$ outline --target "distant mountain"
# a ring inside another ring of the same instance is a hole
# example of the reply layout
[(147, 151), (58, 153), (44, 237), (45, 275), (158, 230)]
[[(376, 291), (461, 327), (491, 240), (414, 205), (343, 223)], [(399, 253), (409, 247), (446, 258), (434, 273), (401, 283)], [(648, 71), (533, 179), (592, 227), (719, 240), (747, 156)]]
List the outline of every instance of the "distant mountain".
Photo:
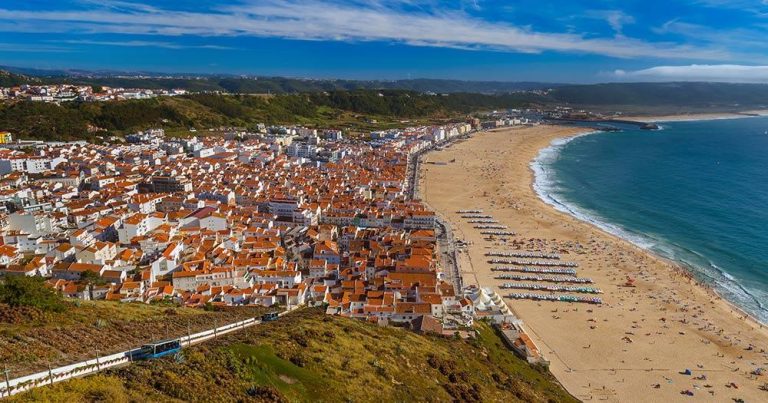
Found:
[(562, 103), (584, 106), (611, 106), (618, 110), (622, 106), (672, 106), (679, 107), (737, 109), (743, 107), (768, 107), (768, 84), (745, 84), (723, 83), (693, 82), (669, 82), (667, 83), (616, 83), (585, 85), (570, 85), (557, 87), (549, 93), (548, 98), (551, 102)]
[(0, 87), (9, 87), (24, 84), (41, 82), (39, 79), (27, 76), (6, 71), (0, 70)]
[(565, 84), (534, 82), (513, 82), (491, 81), (471, 81), (436, 79), (411, 79), (409, 80), (398, 80), (389, 82), (379, 81), (372, 81), (370, 85), (372, 89), (380, 88), (409, 90), (422, 92), (453, 93), (462, 92), (485, 93), (506, 93), (519, 91), (542, 90), (559, 87)]
[(0, 66), (0, 69), (16, 74), (35, 77), (47, 83), (65, 83), (119, 87), (137, 87), (157, 89), (165, 89), (180, 88), (192, 91), (214, 91), (236, 93), (289, 93), (369, 89), (387, 89), (406, 90), (422, 92), (451, 93), (463, 92), (492, 94), (544, 89), (555, 87), (563, 84), (528, 82), (474, 81), (435, 79), (383, 80), (304, 79), (301, 78), (190, 74), (168, 74), (144, 72), (91, 71), (75, 70), (45, 70), (26, 68), (4, 67)]
[(42, 77), (61, 76), (66, 76), (72, 74), (67, 70), (52, 70), (29, 68), (23, 68), (11, 66), (0, 66), (0, 71), (8, 73), (13, 73), (19, 75)]
[[(526, 107), (548, 107), (563, 105), (609, 113), (619, 111), (629, 114), (669, 114), (699, 112), (743, 111), (749, 109), (768, 109), (768, 85), (688, 82), (660, 83), (618, 83), (583, 85), (560, 85), (536, 83), (488, 82), (424, 79), (385, 81), (317, 80), (276, 77), (246, 77), (224, 76), (194, 77), (170, 76), (164, 77), (75, 75), (47, 76), (0, 72), (0, 86), (12, 86), (27, 83), (63, 83), (134, 88), (183, 88), (196, 92), (224, 92), (228, 95), (195, 94), (179, 97), (164, 97), (151, 100), (96, 103), (66, 103), (61, 105), (30, 102), (0, 102), (0, 129), (14, 131), (25, 138), (52, 139), (93, 138), (88, 129), (96, 127), (114, 135), (152, 127), (164, 127), (171, 130), (182, 130), (189, 127), (206, 128), (224, 126), (251, 127), (257, 123), (278, 124), (301, 124), (316, 127), (337, 127), (361, 132), (404, 125), (402, 121), (428, 123), (461, 119), (474, 112)], [(272, 93), (269, 97), (249, 95)]]
[(531, 102), (565, 103), (578, 106), (635, 107), (671, 106), (701, 108), (738, 108), (742, 106), (768, 106), (768, 85), (694, 82), (642, 83), (614, 83), (581, 85), (534, 82), (476, 81), (437, 79), (369, 80), (315, 79), (280, 77), (239, 76), (222, 74), (210, 75), (200, 74), (141, 72), (67, 70), (46, 70), (0, 66), (0, 85), (7, 86), (30, 82), (41, 83), (65, 83), (133, 88), (168, 89), (179, 88), (197, 92), (223, 92), (239, 94), (285, 94), (369, 90), (398, 90), (442, 94), (449, 93), (504, 94), (541, 90), (548, 95), (527, 94)]

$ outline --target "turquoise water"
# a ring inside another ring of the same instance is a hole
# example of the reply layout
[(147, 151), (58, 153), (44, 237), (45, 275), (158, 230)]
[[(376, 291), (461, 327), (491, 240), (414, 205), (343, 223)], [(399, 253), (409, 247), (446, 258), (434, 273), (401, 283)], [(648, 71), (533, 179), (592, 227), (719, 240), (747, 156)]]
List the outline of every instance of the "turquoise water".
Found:
[(768, 324), (768, 132), (768, 117), (740, 119), (661, 123), (663, 130), (653, 131), (630, 129), (617, 133), (597, 133), (555, 143), (541, 153), (533, 165), (536, 175), (536, 188), (540, 196), (559, 209), (568, 212), (661, 255), (682, 262), (700, 279), (713, 285), (719, 293), (763, 322)]

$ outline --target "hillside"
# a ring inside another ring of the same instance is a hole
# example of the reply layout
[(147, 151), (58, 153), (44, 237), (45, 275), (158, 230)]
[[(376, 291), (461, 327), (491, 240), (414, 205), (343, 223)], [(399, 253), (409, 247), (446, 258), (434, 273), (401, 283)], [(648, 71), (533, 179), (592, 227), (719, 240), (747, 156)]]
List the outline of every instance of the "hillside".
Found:
[(491, 94), (551, 88), (557, 84), (524, 82), (467, 81), (453, 80), (419, 79), (383, 81), (331, 80), (303, 79), (280, 77), (259, 77), (255, 78), (235, 77), (174, 77), (152, 78), (108, 77), (44, 77), (45, 82), (64, 82), (76, 84), (131, 88), (136, 87), (158, 89), (176, 89), (180, 88), (198, 92), (209, 91), (249, 94), (276, 94), (333, 91), (378, 90), (403, 90), (421, 92), (448, 93), (459, 93), (466, 92)]
[[(583, 106), (611, 106), (620, 108), (649, 107), (660, 105), (695, 108), (709, 107), (728, 108), (739, 106), (768, 106), (768, 85), (696, 82), (622, 83), (585, 84), (581, 85), (533, 82), (497, 81), (475, 81), (440, 79), (362, 80), (328, 79), (309, 79), (282, 77), (247, 77), (228, 75), (195, 75), (124, 72), (50, 71), (35, 69), (0, 67), (0, 87), (27, 83), (61, 83), (132, 88), (171, 89), (180, 88), (196, 92), (225, 92), (241, 94), (292, 94), (342, 91), (385, 90), (442, 93), (507, 94), (515, 92), (537, 90), (549, 90), (549, 95), (542, 99), (552, 103), (567, 103)], [(530, 93), (517, 95), (528, 101), (542, 101), (538, 95)]]
[(39, 84), (42, 80), (28, 76), (14, 73), (2, 70), (0, 70), (0, 87), (10, 87), (19, 85), (32, 83)]
[(488, 325), (478, 324), (478, 339), (467, 341), (419, 335), (403, 329), (379, 327), (350, 319), (327, 316), (320, 310), (304, 309), (275, 322), (258, 326), (185, 350), (177, 357), (137, 363), (96, 376), (64, 382), (20, 395), (10, 401), (208, 401), (212, 400), (231, 401), (482, 401), (568, 402), (575, 400), (560, 387), (546, 371), (533, 368), (510, 353)]
[(179, 336), (207, 329), (214, 323), (224, 324), (259, 315), (263, 312), (263, 308), (232, 308), (215, 312), (189, 308), (179, 308), (173, 305), (122, 304), (115, 302), (66, 301), (62, 312), (46, 311), (30, 307), (10, 307), (0, 303), (0, 363), (12, 371), (11, 376), (16, 377), (46, 369), (48, 363), (55, 367), (93, 358), (98, 348), (102, 355), (123, 351), (153, 339), (159, 339), (169, 336)]
[(268, 97), (264, 96), (200, 94), (177, 97), (164, 97), (146, 100), (82, 103), (67, 103), (60, 105), (35, 102), (0, 103), (0, 130), (7, 130), (18, 134), (20, 138), (55, 140), (92, 139), (94, 131), (89, 129), (98, 128), (104, 134), (122, 134), (151, 127), (162, 127), (169, 129), (205, 128), (223, 126), (252, 127), (258, 123), (275, 124), (300, 124), (318, 127), (332, 127), (363, 131), (404, 125), (400, 120), (414, 120), (426, 123), (449, 119), (461, 119), (468, 113), (478, 109), (514, 107), (526, 104), (519, 95), (452, 94), (444, 96), (434, 96), (406, 91), (335, 91), (324, 93), (287, 94)]
[(246, 77), (230, 75), (195, 75), (130, 72), (94, 72), (82, 71), (26, 69), (0, 66), (0, 71), (5, 70), (23, 79), (13, 85), (24, 83), (33, 77), (47, 83), (64, 83), (132, 88), (169, 89), (186, 89), (192, 91), (212, 91), (255, 94), (266, 94), (299, 93), (344, 90), (404, 90), (420, 92), (451, 93), (464, 92), (488, 94), (551, 88), (561, 84), (532, 82), (486, 81), (473, 81), (441, 79), (365, 80), (326, 79), (310, 79), (283, 77)]
[[(10, 131), (25, 139), (56, 140), (94, 139), (100, 135), (120, 135), (153, 127), (163, 127), (172, 134), (182, 134), (191, 128), (204, 129), (225, 126), (252, 128), (257, 124), (297, 124), (311, 127), (347, 129), (354, 132), (361, 132), (420, 124), (437, 124), (453, 120), (462, 120), (470, 113), (489, 110), (538, 106), (568, 105), (573, 107), (608, 112), (620, 111), (633, 114), (670, 114), (696, 112), (718, 112), (768, 108), (768, 85), (756, 84), (696, 83), (623, 83), (559, 86), (545, 94), (529, 92), (487, 94), (460, 92), (438, 95), (424, 93), (421, 89), (434, 83), (457, 90), (468, 87), (451, 80), (412, 80), (396, 82), (410, 89), (354, 89), (367, 86), (358, 82), (338, 80), (320, 80), (219, 78), (211, 88), (214, 78), (197, 79), (183, 78), (152, 78), (136, 79), (109, 77), (109, 80), (135, 80), (131, 83), (112, 82), (100, 84), (121, 85), (130, 84), (143, 87), (175, 87), (179, 80), (194, 82), (198, 91), (219, 91), (222, 86), (229, 92), (272, 92), (274, 95), (227, 95), (210, 93), (127, 101), (52, 104), (35, 102), (0, 102), (0, 130)], [(0, 81), (13, 82), (35, 78), (13, 74), (0, 75)], [(504, 88), (503, 83), (472, 83), (479, 90), (488, 90), (494, 85)]]
[(609, 106), (614, 109), (642, 106), (651, 107), (659, 105), (676, 107), (729, 109), (742, 107), (768, 107), (768, 85), (762, 84), (743, 84), (721, 83), (691, 82), (670, 82), (668, 83), (613, 83), (603, 84), (562, 86), (551, 91), (549, 95), (550, 99), (555, 102), (586, 106), (590, 105)]

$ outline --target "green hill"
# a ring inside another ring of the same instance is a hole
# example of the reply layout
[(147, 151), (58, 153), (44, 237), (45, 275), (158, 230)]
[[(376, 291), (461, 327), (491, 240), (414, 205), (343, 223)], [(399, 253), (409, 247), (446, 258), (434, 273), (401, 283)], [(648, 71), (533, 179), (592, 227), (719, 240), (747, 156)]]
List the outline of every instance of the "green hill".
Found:
[(484, 324), (477, 325), (478, 338), (468, 341), (420, 335), (398, 328), (384, 328), (354, 320), (329, 316), (317, 309), (306, 309), (291, 314), (278, 321), (258, 326), (185, 350), (177, 357), (137, 363), (96, 376), (73, 380), (35, 390), (16, 397), (16, 401), (282, 401), (484, 401), (567, 402), (575, 400), (563, 390), (545, 370), (531, 367), (508, 351), (492, 328)]
[(468, 113), (479, 109), (513, 107), (527, 104), (520, 95), (489, 95), (457, 93), (444, 96), (433, 96), (407, 91), (380, 91), (360, 90), (322, 92), (268, 96), (200, 94), (175, 97), (163, 97), (146, 100), (54, 104), (35, 102), (12, 102), (0, 103), (0, 130), (7, 130), (17, 134), (19, 138), (51, 140), (93, 139), (94, 133), (111, 134), (123, 134), (152, 127), (163, 127), (167, 129), (207, 128), (221, 126), (252, 127), (258, 123), (275, 124), (301, 124), (310, 126), (344, 128), (360, 131), (403, 126), (402, 120), (414, 120), (423, 123), (436, 122), (447, 119), (460, 119)]
[(0, 70), (0, 87), (11, 87), (24, 84), (39, 84), (41, 80), (31, 77), (6, 71)]
[[(533, 82), (477, 81), (440, 79), (366, 80), (324, 79), (313, 79), (284, 77), (216, 75), (196, 75), (125, 72), (100, 72), (28, 69), (0, 66), (0, 68), (11, 72), (20, 77), (34, 77), (39, 82), (54, 84), (62, 83), (130, 88), (169, 89), (184, 89), (197, 92), (223, 92), (253, 94), (271, 94), (317, 92), (343, 90), (347, 91), (367, 89), (372, 90), (405, 90), (421, 92), (450, 93), (463, 92), (495, 94), (556, 87), (561, 84)], [(27, 81), (22, 80), (19, 84)]]
[(670, 82), (666, 83), (613, 83), (605, 84), (561, 86), (552, 90), (549, 95), (552, 101), (577, 105), (606, 105), (618, 109), (624, 106), (654, 106), (658, 105), (669, 106), (734, 108), (743, 107), (763, 107), (768, 106), (768, 85), (762, 84), (744, 84), (693, 82)]
[(103, 356), (123, 351), (149, 341), (171, 336), (180, 336), (208, 329), (214, 323), (225, 324), (260, 315), (265, 309), (254, 307), (231, 308), (219, 311), (207, 311), (199, 309), (177, 307), (171, 304), (150, 305), (139, 303), (124, 304), (113, 302), (63, 301), (61, 311), (48, 311), (28, 306), (12, 307), (0, 303), (0, 371), (4, 365), (11, 371), (10, 376), (16, 377), (45, 370), (48, 364), (59, 366), (94, 358), (97, 348)]
[[(236, 93), (271, 92), (276, 95), (258, 95), (199, 93), (184, 96), (125, 101), (49, 104), (37, 102), (0, 102), (0, 129), (14, 132), (18, 138), (48, 140), (95, 139), (97, 135), (120, 135), (153, 127), (163, 127), (171, 133), (185, 132), (190, 128), (203, 129), (227, 126), (251, 128), (258, 124), (296, 124), (321, 128), (337, 128), (360, 132), (419, 124), (437, 124), (460, 119), (473, 112), (522, 107), (565, 105), (599, 111), (621, 111), (634, 114), (668, 114), (694, 112), (718, 112), (768, 108), (768, 85), (755, 84), (699, 83), (623, 83), (558, 86), (546, 93), (521, 92), (486, 94), (456, 91), (465, 88), (488, 90), (496, 84), (501, 88), (509, 88), (494, 82), (474, 83), (450, 80), (403, 80), (395, 82), (376, 82), (382, 87), (404, 87), (409, 89), (361, 89), (375, 86), (371, 82), (336, 80), (303, 80), (279, 78), (261, 79), (235, 78), (130, 78), (108, 77), (99, 79), (100, 84), (135, 86), (146, 88), (170, 88), (179, 86), (198, 91), (228, 91)], [(13, 83), (36, 78), (7, 73), (0, 75), (0, 82)], [(433, 95), (419, 90), (432, 86), (452, 89), (449, 94)], [(77, 77), (49, 78), (42, 80), (81, 80)]]

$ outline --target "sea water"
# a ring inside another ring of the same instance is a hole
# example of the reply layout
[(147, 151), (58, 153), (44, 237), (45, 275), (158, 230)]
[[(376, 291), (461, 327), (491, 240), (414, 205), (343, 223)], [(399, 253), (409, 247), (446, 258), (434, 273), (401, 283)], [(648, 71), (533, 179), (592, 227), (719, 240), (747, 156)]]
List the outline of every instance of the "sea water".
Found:
[(558, 140), (542, 151), (532, 165), (536, 175), (535, 189), (545, 201), (560, 209), (660, 255), (680, 262), (698, 278), (714, 287), (720, 294), (764, 323), (768, 323), (768, 117), (660, 123), (662, 130), (652, 131), (629, 128), (613, 133), (598, 132), (565, 140)]

